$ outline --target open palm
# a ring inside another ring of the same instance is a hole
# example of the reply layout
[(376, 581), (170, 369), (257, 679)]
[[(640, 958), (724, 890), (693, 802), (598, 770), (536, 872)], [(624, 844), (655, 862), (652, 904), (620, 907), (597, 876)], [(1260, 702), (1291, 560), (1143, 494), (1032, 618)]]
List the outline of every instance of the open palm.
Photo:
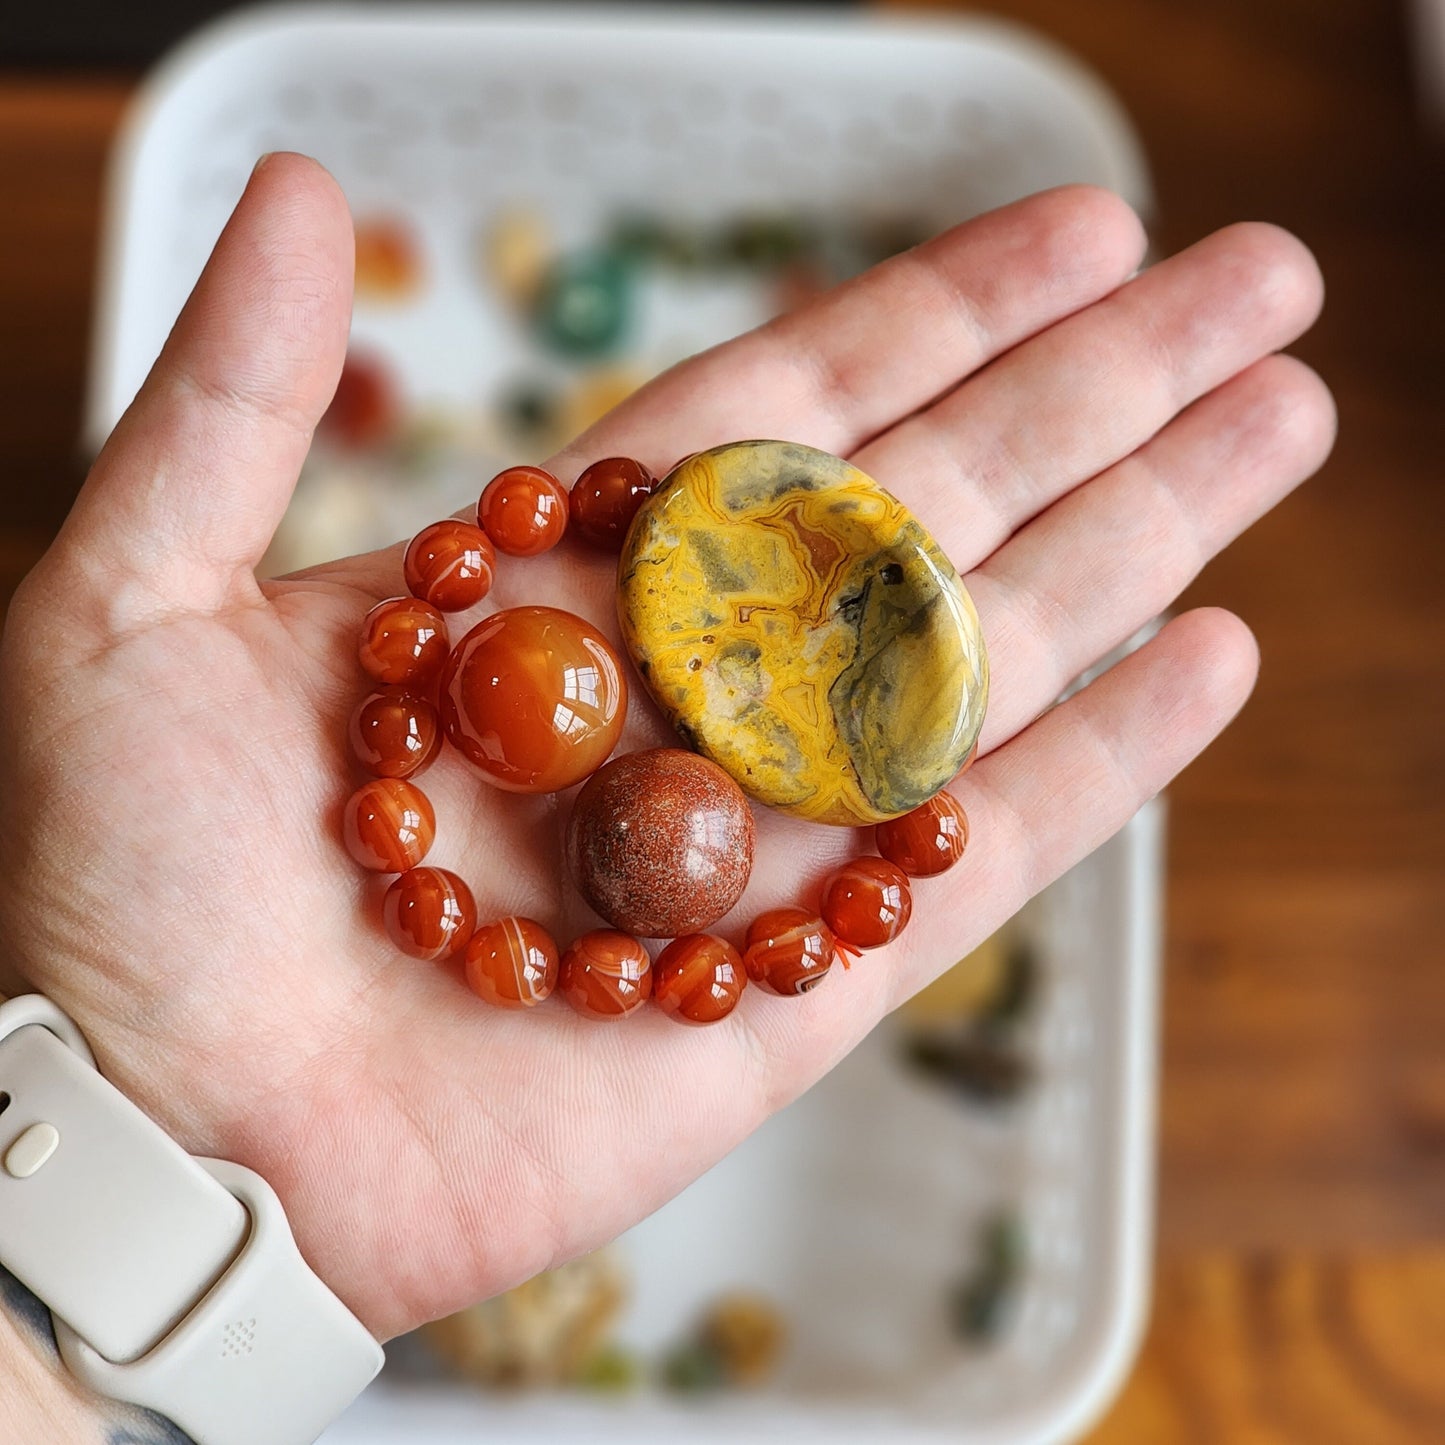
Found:
[[(1329, 395), (1307, 368), (1276, 354), (1313, 320), (1321, 295), (1315, 266), (1297, 241), (1265, 225), (1233, 227), (1131, 279), (1145, 247), (1138, 221), (1116, 197), (1080, 188), (1048, 193), (967, 224), (771, 325), (679, 366), (612, 413), (550, 465), (567, 481), (592, 459), (622, 452), (661, 468), (683, 453), (739, 438), (779, 436), (846, 455), (910, 505), (967, 577), (990, 647), (993, 695), (977, 765), (955, 786), (973, 824), (971, 852), (949, 875), (918, 884), (914, 922), (901, 940), (799, 999), (750, 992), (731, 1018), (706, 1030), (680, 1027), (653, 1009), (610, 1026), (580, 1019), (559, 1003), (519, 1015), (486, 1007), (449, 970), (400, 957), (380, 931), (378, 880), (362, 877), (339, 843), (339, 808), (353, 783), (344, 721), (365, 687), (354, 657), (359, 619), (377, 599), (401, 591), (399, 547), (263, 585), (253, 578), (338, 376), (350, 313), (351, 228), (343, 199), (324, 171), (282, 155), (259, 168), (155, 371), (100, 458), (60, 538), (15, 598), (4, 641), (0, 990), (45, 990), (88, 1031), (104, 1071), (193, 1151), (244, 1162), (277, 1187), (307, 1258), (378, 1335), (389, 1336), (613, 1237), (670, 1197), (834, 1064), (880, 1019), (1118, 827), (1216, 735), (1248, 696), (1257, 665), (1250, 633), (1228, 613), (1191, 612), (1067, 704), (1048, 710), (1063, 685), (1174, 599), (1205, 561), (1321, 462), (1334, 431)], [(499, 795), (449, 752), (426, 777), (441, 825), (431, 859), (466, 876), (485, 916), (522, 911), (569, 938), (589, 916), (565, 883), (558, 842), (569, 798)], [(761, 810), (754, 880), (725, 933), (763, 907), (809, 899), (822, 873), (859, 840)], [(568, 543), (539, 560), (504, 560), (487, 608), (543, 601), (587, 616), (616, 639), (612, 560)], [(636, 688), (623, 749), (665, 741), (665, 727)]]

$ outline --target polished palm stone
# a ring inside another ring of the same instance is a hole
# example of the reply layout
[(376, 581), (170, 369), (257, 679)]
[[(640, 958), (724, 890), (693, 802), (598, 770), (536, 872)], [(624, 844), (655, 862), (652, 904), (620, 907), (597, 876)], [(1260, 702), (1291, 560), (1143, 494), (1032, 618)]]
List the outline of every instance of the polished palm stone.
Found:
[(682, 461), (642, 506), (627, 536), (619, 568), (619, 609), (626, 646), (651, 695), (683, 738), (730, 773), (743, 789), (765, 804), (814, 821), (853, 826), (879, 822), (918, 808), (959, 772), (981, 729), (987, 697), (987, 662), (978, 619), (960, 579), (939, 546), (902, 504), (858, 469), (828, 453), (782, 441), (751, 441), (720, 446)]

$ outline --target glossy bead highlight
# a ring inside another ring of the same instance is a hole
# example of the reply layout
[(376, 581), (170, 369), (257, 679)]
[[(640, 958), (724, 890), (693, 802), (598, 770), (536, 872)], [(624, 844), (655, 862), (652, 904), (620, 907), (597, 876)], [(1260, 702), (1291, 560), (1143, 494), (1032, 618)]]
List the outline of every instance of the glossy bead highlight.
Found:
[(383, 601), (372, 608), (363, 621), (358, 657), (364, 670), (379, 683), (391, 686), (404, 686), (424, 693), (434, 684), (447, 660), (449, 640), (444, 616), (439, 609), (416, 597), (398, 597)]
[(620, 552), (623, 539), (637, 511), (656, 486), (656, 477), (638, 461), (623, 457), (612, 457), (595, 462), (580, 475), (571, 489), (569, 507), (571, 528), (590, 544), (609, 551)]
[(565, 534), (568, 517), (568, 494), (557, 479), (544, 469), (531, 466), (515, 466), (500, 472), (485, 488), (478, 503), (477, 520), (497, 550), (518, 557), (535, 556), (555, 546)]
[(912, 907), (911, 890), (906, 873), (881, 857), (868, 855), (853, 859), (835, 872), (824, 886), (822, 905), (823, 918), (838, 940), (855, 948), (870, 949), (889, 943), (901, 933), (909, 921)]
[(673, 940), (660, 954), (653, 968), (653, 992), (656, 1003), (670, 1016), (689, 1023), (706, 1024), (722, 1020), (736, 1007), (747, 981), (747, 975), (739, 952), (723, 938), (706, 934), (690, 934)]
[(383, 920), (388, 935), (402, 952), (422, 960), (443, 960), (453, 957), (465, 946), (476, 925), (476, 906), (470, 889), (458, 875), (446, 869), (423, 866), (404, 871), (390, 886), (383, 901)]
[(766, 911), (755, 918), (747, 930), (743, 961), (749, 979), (775, 993), (786, 996), (803, 994), (820, 984), (837, 957), (836, 940), (823, 919), (802, 909), (786, 907)]
[(876, 825), (875, 838), (880, 855), (912, 877), (934, 876), (951, 868), (964, 854), (968, 840), (968, 822), (962, 806), (949, 793), (943, 792), (904, 816)]
[(402, 690), (380, 690), (369, 694), (351, 715), (348, 732), (353, 754), (361, 765), (378, 777), (404, 778), (419, 775), (436, 759), (442, 743), (442, 733), (437, 710), (430, 701), (420, 695)]
[(653, 980), (649, 954), (638, 940), (624, 933), (612, 930), (597, 930), (581, 935), (562, 955), (559, 968), (559, 988), (572, 1008), (587, 1017), (605, 1019), (620, 1017), (639, 1008), (652, 994)]
[(435, 815), (429, 799), (415, 785), (403, 779), (383, 778), (367, 782), (348, 799), (343, 809), (343, 839), (349, 853), (360, 864), (371, 871), (402, 873), (422, 862), (435, 837)]
[(531, 918), (513, 916), (481, 924), (475, 931), (466, 947), (466, 977), (469, 988), (481, 999), (499, 1008), (520, 1009), (532, 1007), (548, 998), (557, 984), (559, 965), (558, 949), (550, 934)]
[(489, 593), (494, 578), (495, 554), (492, 543), (480, 527), (452, 518), (431, 524), (418, 533), (408, 546), (404, 560), (405, 581), (412, 594), (445, 612), (463, 611), (476, 605)]

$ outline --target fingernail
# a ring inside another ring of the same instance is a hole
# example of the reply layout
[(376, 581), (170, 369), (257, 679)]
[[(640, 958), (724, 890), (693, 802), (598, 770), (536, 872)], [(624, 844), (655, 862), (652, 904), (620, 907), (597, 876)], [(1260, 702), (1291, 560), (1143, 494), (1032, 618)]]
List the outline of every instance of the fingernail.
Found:
[(274, 157), (277, 152), (269, 151), (260, 156), (254, 164), (252, 174), (253, 176), (261, 171)]

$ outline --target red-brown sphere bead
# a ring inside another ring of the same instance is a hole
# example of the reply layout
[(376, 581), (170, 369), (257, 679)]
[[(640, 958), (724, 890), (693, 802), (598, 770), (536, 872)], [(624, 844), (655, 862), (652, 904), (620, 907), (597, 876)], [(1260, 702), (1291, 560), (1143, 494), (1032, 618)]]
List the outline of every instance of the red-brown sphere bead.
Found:
[(379, 446), (390, 440), (400, 427), (403, 409), (396, 382), (392, 373), (380, 360), (366, 355), (348, 354), (330, 405), (317, 427), (317, 434), (341, 448), (361, 448)]
[(800, 908), (786, 907), (766, 911), (756, 917), (748, 927), (743, 954), (745, 970), (751, 980), (780, 995), (802, 994), (817, 986), (827, 974), (837, 956), (836, 941), (825, 920)]
[(568, 515), (568, 496), (561, 483), (545, 469), (531, 466), (515, 466), (498, 473), (482, 492), (477, 511), (478, 522), (497, 550), (514, 556), (529, 557), (547, 551), (560, 541), (566, 530)]
[(701, 1024), (716, 1022), (732, 1012), (748, 980), (740, 954), (729, 942), (715, 935), (691, 934), (673, 940), (660, 954), (653, 968), (653, 992), (655, 1001), (670, 1016), (689, 1022)]
[(604, 765), (589, 779), (576, 800), (565, 833), (567, 867), (587, 902), (614, 927), (642, 937), (671, 937), (700, 932), (730, 911), (746, 888), (752, 865), (755, 829), (752, 815), (741, 789), (723, 769), (699, 755), (678, 749), (651, 749), (623, 755)]
[(640, 1007), (652, 995), (653, 979), (649, 956), (638, 940), (625, 933), (612, 930), (597, 930), (584, 934), (572, 943), (562, 955), (559, 967), (559, 987), (567, 1002), (581, 1015), (602, 1019), (619, 1017)]
[(879, 947), (897, 937), (908, 923), (912, 908), (911, 889), (906, 874), (885, 859), (869, 855), (851, 860), (832, 875), (823, 888), (822, 913), (825, 921), (838, 940), (845, 944), (864, 949)]
[(413, 784), (403, 779), (383, 778), (368, 781), (349, 798), (343, 809), (343, 839), (354, 860), (371, 871), (400, 873), (415, 867), (426, 855), (435, 837), (435, 815), (429, 799)]
[(548, 998), (556, 986), (559, 968), (558, 949), (553, 939), (541, 925), (526, 917), (512, 916), (480, 925), (473, 934), (466, 948), (466, 979), (471, 990), (484, 1001), (498, 1007), (517, 1009), (529, 1008)]
[(569, 506), (571, 527), (590, 544), (614, 551), (620, 551), (627, 531), (638, 510), (656, 485), (656, 479), (646, 467), (631, 458), (613, 457), (595, 462), (582, 473), (571, 489)]
[(436, 759), (442, 743), (442, 733), (437, 710), (427, 698), (402, 690), (380, 690), (367, 695), (352, 714), (349, 725), (349, 738), (355, 758), (369, 771), (379, 777), (405, 778), (420, 774)]
[(411, 540), (404, 557), (404, 577), (412, 594), (445, 612), (462, 611), (474, 606), (486, 596), (492, 585), (495, 566), (495, 553), (491, 542), (480, 527), (454, 519), (446, 519), (427, 526)]
[(875, 836), (879, 854), (911, 877), (933, 876), (949, 869), (963, 856), (968, 840), (968, 823), (963, 808), (949, 793), (940, 793), (908, 814), (876, 825)]
[(445, 620), (440, 610), (428, 602), (412, 597), (397, 597), (378, 603), (364, 619), (359, 650), (360, 662), (365, 671), (379, 683), (425, 691), (435, 682), (446, 662), (450, 649)]
[(423, 866), (404, 871), (390, 886), (383, 901), (383, 920), (388, 935), (402, 952), (425, 961), (450, 959), (465, 946), (476, 925), (476, 908), (472, 892), (457, 874), (440, 868)]
[(552, 792), (578, 783), (601, 765), (618, 741), (626, 714), (627, 686), (619, 659), (600, 631), (572, 614), (548, 607), (518, 607), (497, 612), (472, 629), (453, 651), (441, 681), (440, 710), (444, 731), (455, 747), (495, 785), (513, 792)]

